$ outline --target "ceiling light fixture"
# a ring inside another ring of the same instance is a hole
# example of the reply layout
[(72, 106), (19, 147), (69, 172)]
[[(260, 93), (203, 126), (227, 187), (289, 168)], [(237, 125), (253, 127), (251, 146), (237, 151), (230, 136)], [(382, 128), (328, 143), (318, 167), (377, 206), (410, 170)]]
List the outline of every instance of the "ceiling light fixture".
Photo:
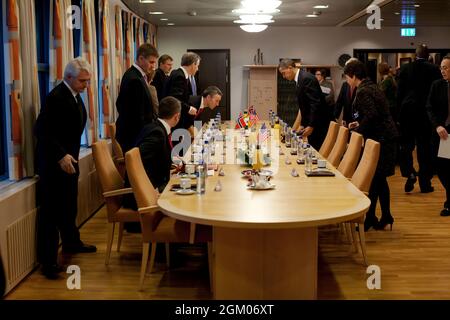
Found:
[(240, 18), (240, 20), (235, 20), (234, 23), (251, 24), (261, 24), (270, 23), (274, 22), (271, 15), (241, 15)]
[(414, 7), (419, 8), (421, 6), (419, 4), (415, 4)]
[(150, 11), (149, 14), (154, 15), (161, 15), (165, 13), (163, 12), (156, 11), (154, 12)]
[(168, 21), (170, 19), (166, 18), (162, 18), (159, 20), (164, 21)]
[(241, 1), (241, 3), (244, 8), (259, 10), (272, 10), (277, 8), (281, 5), (282, 1), (272, 0), (245, 0)]
[(138, 2), (143, 3), (155, 3), (155, 1), (153, 0), (141, 0)]
[(306, 16), (306, 17), (311, 18), (316, 18), (319, 16), (315, 14), (309, 14), (307, 15)]
[(168, 26), (172, 26), (176, 24), (174, 23), (167, 23)]
[(317, 5), (312, 8), (316, 9), (325, 9), (329, 8), (329, 5)]
[(264, 31), (268, 26), (267, 25), (257, 24), (246, 24), (244, 25), (240, 25), (240, 28), (245, 31), (248, 32), (252, 32), (252, 33)]

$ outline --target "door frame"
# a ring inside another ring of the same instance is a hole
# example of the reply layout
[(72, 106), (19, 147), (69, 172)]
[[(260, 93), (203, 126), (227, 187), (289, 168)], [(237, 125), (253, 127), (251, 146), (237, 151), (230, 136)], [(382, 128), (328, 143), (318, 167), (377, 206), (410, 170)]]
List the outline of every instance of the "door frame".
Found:
[[(204, 52), (212, 53), (217, 52), (225, 52), (227, 56), (226, 73), (226, 100), (227, 102), (225, 106), (225, 118), (223, 119), (229, 120), (231, 115), (230, 98), (230, 64), (231, 66), (230, 60), (231, 58), (230, 53), (230, 49), (187, 49), (187, 52), (194, 52), (198, 54), (201, 58), (201, 53)], [(198, 80), (197, 75), (196, 73), (196, 80)], [(198, 92), (197, 92), (197, 94), (202, 94)]]

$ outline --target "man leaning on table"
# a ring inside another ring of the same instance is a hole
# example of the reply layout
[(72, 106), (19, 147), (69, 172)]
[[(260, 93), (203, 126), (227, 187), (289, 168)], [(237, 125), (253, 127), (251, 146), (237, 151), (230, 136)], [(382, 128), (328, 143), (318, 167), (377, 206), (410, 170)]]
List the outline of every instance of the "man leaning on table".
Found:
[[(426, 107), (431, 124), (434, 130), (433, 143), (438, 144), (439, 141), (444, 141), (449, 139), (450, 125), (450, 55), (446, 55), (443, 59), (440, 67), (443, 78), (435, 81), (432, 83)], [(440, 212), (441, 216), (450, 216), (450, 159), (438, 157), (436, 161), (438, 176), (446, 191), (446, 200), (444, 204), (444, 209)], [(435, 148), (437, 151), (439, 148)]]
[(279, 71), (282, 75), (284, 79), (296, 82), (297, 92), (297, 96), (299, 108), (298, 114), (293, 126), (293, 130), (298, 131), (305, 137), (307, 137), (311, 146), (317, 150), (319, 150), (325, 138), (331, 117), (331, 111), (326, 102), (318, 81), (311, 73), (301, 70), (296, 66), (294, 61), (290, 59), (283, 59), (279, 65)]
[(194, 121), (202, 121), (202, 124), (209, 119), (205, 119), (205, 115), (204, 111), (208, 109), (212, 111), (220, 104), (221, 99), (223, 95), (221, 91), (218, 87), (214, 86), (209, 86), (204, 90), (200, 96), (190, 96), (189, 103), (198, 110), (195, 116), (191, 116), (192, 125)]

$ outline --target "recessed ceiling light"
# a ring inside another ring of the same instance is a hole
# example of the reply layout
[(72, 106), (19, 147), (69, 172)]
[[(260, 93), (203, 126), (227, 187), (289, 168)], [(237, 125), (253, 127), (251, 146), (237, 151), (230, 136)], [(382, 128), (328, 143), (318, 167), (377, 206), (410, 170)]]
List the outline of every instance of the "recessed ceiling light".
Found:
[(168, 21), (170, 19), (166, 18), (162, 18), (159, 20), (164, 21)]
[(176, 24), (174, 23), (167, 23), (168, 26), (172, 26)]
[(317, 5), (312, 8), (319, 9), (326, 9), (330, 6), (328, 5)]
[(380, 18), (379, 21), (384, 21), (384, 19), (382, 18)]
[(400, 13), (398, 12), (393, 13), (396, 15), (400, 15)]
[(149, 14), (156, 15), (160, 15), (165, 13), (163, 12), (156, 11), (154, 12), (150, 11)]
[(245, 31), (248, 32), (259, 32), (263, 31), (268, 27), (267, 25), (257, 24), (248, 24), (244, 25), (240, 25), (240, 28)]
[(421, 6), (419, 4), (415, 4), (414, 7), (419, 8)]
[(309, 14), (305, 16), (309, 18), (315, 18), (319, 16), (315, 14)]
[(153, 0), (140, 0), (140, 3), (155, 3), (155, 1)]

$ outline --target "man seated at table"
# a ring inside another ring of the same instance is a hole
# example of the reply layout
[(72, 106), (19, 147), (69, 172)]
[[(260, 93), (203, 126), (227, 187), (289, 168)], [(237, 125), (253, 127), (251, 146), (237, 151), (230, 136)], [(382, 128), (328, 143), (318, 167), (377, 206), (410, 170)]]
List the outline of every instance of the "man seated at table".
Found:
[(218, 87), (214, 86), (209, 86), (203, 91), (201, 96), (191, 96), (188, 102), (198, 110), (195, 116), (191, 117), (192, 124), (193, 126), (195, 121), (201, 121), (202, 125), (206, 122), (212, 117), (211, 113), (220, 103), (221, 99), (223, 95), (221, 91)]
[(143, 164), (145, 168), (146, 172), (154, 187), (161, 193), (164, 189), (170, 179), (170, 172), (172, 161), (171, 150), (172, 152), (171, 128), (175, 127), (179, 121), (181, 116), (181, 104), (176, 98), (169, 96), (160, 101), (159, 110), (159, 118), (152, 123), (145, 126), (138, 137), (136, 144), (139, 148)]

